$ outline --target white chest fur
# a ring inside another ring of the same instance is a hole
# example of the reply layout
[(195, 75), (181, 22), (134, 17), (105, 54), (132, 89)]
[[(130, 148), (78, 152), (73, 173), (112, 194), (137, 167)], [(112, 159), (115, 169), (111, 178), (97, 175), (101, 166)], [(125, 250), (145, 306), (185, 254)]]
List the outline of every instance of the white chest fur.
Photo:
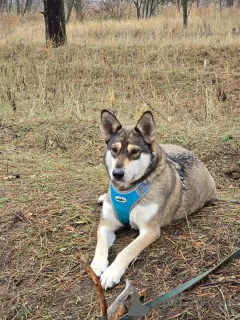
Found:
[(139, 203), (141, 204), (137, 204), (132, 210), (130, 214), (130, 222), (131, 226), (135, 229), (140, 229), (157, 214), (159, 208), (159, 204), (155, 203), (147, 204), (143, 204)]

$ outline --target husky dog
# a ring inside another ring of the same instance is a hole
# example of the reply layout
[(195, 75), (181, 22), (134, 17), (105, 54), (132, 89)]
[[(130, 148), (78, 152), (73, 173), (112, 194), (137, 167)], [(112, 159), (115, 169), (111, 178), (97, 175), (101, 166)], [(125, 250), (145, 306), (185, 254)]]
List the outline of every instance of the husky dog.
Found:
[[(155, 139), (155, 125), (151, 111), (145, 112), (134, 127), (122, 126), (118, 119), (106, 109), (101, 112), (101, 127), (107, 146), (105, 154), (105, 162), (110, 180), (110, 188), (103, 201), (102, 215), (97, 234), (97, 245), (91, 267), (100, 278), (102, 286), (105, 290), (119, 283), (121, 278), (131, 262), (148, 246), (160, 237), (161, 227), (167, 225), (172, 221), (186, 217), (201, 208), (214, 197), (216, 189), (214, 180), (203, 163), (191, 152), (181, 147), (173, 145), (159, 145)], [(139, 229), (139, 236), (118, 254), (114, 262), (109, 267), (108, 252), (115, 239), (115, 231), (127, 224), (135, 229)]]

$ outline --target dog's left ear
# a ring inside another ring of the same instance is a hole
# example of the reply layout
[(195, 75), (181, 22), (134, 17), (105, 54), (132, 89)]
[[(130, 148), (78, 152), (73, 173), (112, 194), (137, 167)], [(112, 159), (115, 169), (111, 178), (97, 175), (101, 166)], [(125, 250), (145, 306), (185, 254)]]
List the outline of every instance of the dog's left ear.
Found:
[(122, 128), (122, 127), (120, 123), (116, 117), (110, 112), (107, 110), (102, 110), (101, 115), (101, 129), (103, 134), (105, 138), (106, 144), (116, 132)]
[(139, 120), (135, 128), (135, 130), (140, 131), (140, 132), (144, 139), (146, 143), (151, 144), (155, 141), (155, 125), (152, 113), (150, 111), (146, 111)]

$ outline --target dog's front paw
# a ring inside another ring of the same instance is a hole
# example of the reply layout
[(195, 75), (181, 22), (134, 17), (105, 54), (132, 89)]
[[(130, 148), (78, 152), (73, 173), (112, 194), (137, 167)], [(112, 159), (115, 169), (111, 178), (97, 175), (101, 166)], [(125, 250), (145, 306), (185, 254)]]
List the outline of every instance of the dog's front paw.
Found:
[(99, 204), (103, 204), (104, 200), (106, 196), (106, 193), (100, 196), (99, 197), (97, 201)]
[(91, 264), (91, 267), (97, 276), (100, 277), (104, 272), (107, 268), (109, 263), (107, 259), (102, 259), (94, 258)]
[(101, 283), (102, 287), (106, 290), (116, 285), (120, 282), (120, 280), (126, 269), (124, 266), (113, 262), (111, 266), (108, 267), (102, 275), (101, 278)]

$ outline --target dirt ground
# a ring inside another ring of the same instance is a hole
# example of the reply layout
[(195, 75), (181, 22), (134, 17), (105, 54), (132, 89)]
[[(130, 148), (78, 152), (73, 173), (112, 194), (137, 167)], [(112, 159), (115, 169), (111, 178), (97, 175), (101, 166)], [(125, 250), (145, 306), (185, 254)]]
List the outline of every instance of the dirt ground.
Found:
[[(179, 144), (194, 151), (205, 163), (216, 180), (218, 193), (215, 204), (204, 208), (189, 218), (188, 222), (184, 220), (163, 228), (161, 238), (144, 251), (131, 265), (118, 286), (106, 292), (106, 298), (109, 305), (122, 290), (125, 278), (130, 279), (139, 290), (146, 289), (146, 301), (177, 286), (212, 267), (240, 246), (240, 93), (239, 45), (214, 45), (210, 46), (191, 44), (181, 45), (153, 43), (146, 49), (145, 38), (138, 38), (134, 44), (121, 47), (114, 43), (103, 45), (93, 31), (92, 38), (98, 43), (93, 46), (86, 43), (76, 46), (70, 43), (66, 49), (61, 48), (54, 53), (45, 51), (44, 42), (41, 48), (22, 43), (13, 45), (8, 43), (1, 49), (1, 65), (0, 178), (0, 318), (4, 320), (73, 320), (94, 319), (99, 313), (99, 303), (94, 285), (76, 258), (76, 252), (81, 252), (90, 264), (93, 257), (96, 241), (96, 232), (101, 210), (96, 198), (108, 189), (108, 180), (102, 160), (105, 147), (99, 131), (99, 116), (101, 108), (108, 108), (117, 113), (121, 119), (134, 122), (143, 110), (151, 109), (156, 119), (159, 142)], [(240, 258), (223, 267), (190, 290), (150, 312), (144, 319), (215, 320), (240, 318)], [(137, 236), (137, 232), (132, 230), (121, 230), (110, 253), (110, 262), (124, 246)], [(210, 67), (203, 68), (205, 58)], [(44, 72), (48, 73), (49, 83), (44, 77)]]

